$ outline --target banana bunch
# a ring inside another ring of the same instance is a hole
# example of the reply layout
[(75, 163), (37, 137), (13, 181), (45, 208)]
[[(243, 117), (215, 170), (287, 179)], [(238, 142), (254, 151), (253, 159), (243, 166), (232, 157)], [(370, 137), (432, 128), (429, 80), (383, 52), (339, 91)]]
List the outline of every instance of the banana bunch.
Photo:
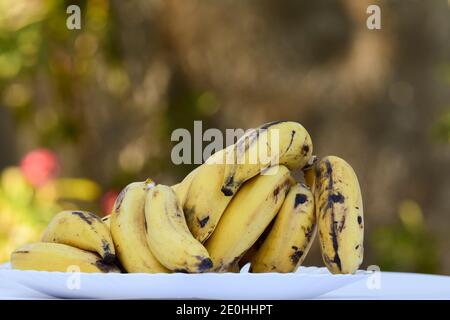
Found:
[[(361, 193), (356, 175), (348, 163), (338, 157), (330, 156), (319, 159), (312, 155), (313, 146), (308, 132), (297, 122), (279, 120), (249, 131), (234, 144), (213, 154), (205, 163), (194, 170), (179, 183), (172, 186), (157, 184), (151, 180), (130, 183), (120, 193), (116, 200), (111, 214), (102, 219), (87, 211), (64, 211), (54, 216), (44, 233), (41, 242), (23, 246), (11, 253), (12, 268), (24, 270), (67, 271), (74, 266), (85, 272), (170, 273), (237, 272), (244, 263), (251, 263), (251, 272), (294, 272), (303, 262), (318, 232), (323, 262), (332, 273), (354, 273), (360, 266), (363, 256), (363, 210)], [(296, 181), (291, 173), (300, 168), (304, 174), (304, 184)]]
[(244, 182), (256, 176), (270, 166), (277, 165), (283, 165), (292, 170), (304, 167), (310, 160), (313, 148), (310, 136), (304, 127), (300, 123), (289, 121), (280, 121), (266, 124), (256, 129), (251, 130), (243, 136), (234, 144), (212, 155), (198, 170), (193, 177), (188, 176), (181, 184), (188, 190), (185, 199), (182, 203), (189, 228), (196, 239), (203, 243), (207, 240), (214, 231), (223, 213), (235, 194)]

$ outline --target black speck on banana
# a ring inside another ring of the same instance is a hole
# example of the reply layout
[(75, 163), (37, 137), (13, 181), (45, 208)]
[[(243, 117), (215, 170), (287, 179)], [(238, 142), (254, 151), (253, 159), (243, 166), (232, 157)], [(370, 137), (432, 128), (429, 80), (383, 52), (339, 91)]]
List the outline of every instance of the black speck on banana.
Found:
[(111, 264), (107, 264), (97, 254), (80, 249), (63, 244), (55, 243), (46, 243), (43, 242), (39, 243), (28, 244), (18, 248), (11, 254), (11, 264), (13, 269), (24, 270), (49, 271), (62, 272), (70, 272), (77, 271), (91, 273), (105, 273), (112, 272), (116, 273), (120, 272), (118, 268)]
[(240, 259), (244, 254), (258, 239), (277, 213), (281, 206), (292, 183), (292, 178), (288, 169), (284, 166), (275, 166), (267, 170), (264, 175), (259, 175), (244, 184), (231, 201), (220, 220), (215, 230), (205, 245), (214, 263), (214, 271), (224, 272)]
[(312, 142), (309, 134), (303, 126), (297, 122), (287, 121), (280, 121), (265, 124), (258, 128), (250, 131), (238, 140), (234, 146), (227, 153), (226, 158), (226, 162), (221, 190), (225, 195), (229, 196), (233, 195), (244, 182), (258, 174), (267, 167), (275, 165), (283, 165), (287, 167), (291, 170), (304, 167), (308, 162), (311, 157), (313, 149)]
[(84, 211), (62, 211), (53, 218), (47, 227), (42, 237), (42, 242), (48, 242), (64, 244), (88, 251), (97, 252), (103, 259), (107, 263), (111, 263), (115, 261), (115, 251), (113, 241), (108, 227), (103, 223), (99, 217), (92, 213)]
[(335, 156), (328, 156), (321, 159), (316, 166), (315, 190), (316, 210), (319, 236), (324, 263), (330, 272), (335, 273), (354, 273), (359, 267), (363, 259), (363, 241), (364, 235), (363, 206), (361, 193), (359, 183), (356, 174), (350, 165), (342, 159)]
[(111, 218), (110, 227), (118, 258), (121, 264), (126, 271), (132, 273), (165, 273), (169, 272), (153, 255), (148, 245), (145, 230), (145, 215), (144, 211), (145, 205), (145, 200), (148, 190), (155, 185), (150, 179), (144, 182), (133, 182), (123, 189), (116, 200)]
[(106, 215), (108, 216), (105, 216), (101, 219), (104, 224), (109, 228), (107, 229), (110, 229), (110, 225), (111, 215)]
[(176, 272), (184, 272), (193, 273), (204, 272), (210, 269), (213, 265), (208, 253), (204, 246), (197, 240), (192, 235), (188, 228), (183, 212), (177, 197), (172, 188), (162, 185), (158, 185), (149, 191), (146, 198), (145, 213), (147, 242), (152, 252), (159, 261), (167, 268)]
[(307, 186), (301, 184), (297, 184), (290, 189), (282, 206), (268, 235), (255, 255), (251, 258), (251, 272), (277, 272), (286, 273), (295, 271), (300, 266), (307, 254), (310, 248), (316, 233), (316, 220), (314, 208), (314, 198), (312, 193)]

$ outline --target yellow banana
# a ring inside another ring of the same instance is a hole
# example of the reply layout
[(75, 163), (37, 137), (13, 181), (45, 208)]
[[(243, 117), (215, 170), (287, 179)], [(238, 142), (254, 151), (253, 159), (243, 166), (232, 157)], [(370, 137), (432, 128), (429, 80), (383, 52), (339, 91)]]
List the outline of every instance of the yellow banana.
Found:
[(121, 191), (115, 203), (110, 224), (111, 232), (116, 248), (117, 256), (123, 267), (127, 272), (140, 273), (156, 273), (169, 272), (159, 262), (154, 256), (148, 246), (145, 231), (145, 216), (144, 212), (145, 204), (145, 198), (149, 188), (153, 188), (154, 184), (151, 180), (146, 180), (148, 181), (131, 183)]
[(200, 167), (197, 167), (186, 176), (181, 182), (177, 184), (172, 186), (172, 188), (175, 192), (179, 200), (181, 206), (183, 206), (186, 200), (188, 192), (192, 182), (198, 171)]
[(290, 187), (292, 180), (289, 170), (284, 166), (276, 166), (267, 170), (266, 175), (260, 175), (245, 183), (229, 204), (219, 222), (216, 229), (206, 243), (206, 247), (213, 261), (215, 271), (221, 272), (225, 271), (242, 257), (242, 256), (258, 239), (274, 217), (280, 208)]
[(191, 273), (200, 272), (204, 272), (212, 267), (212, 262), (204, 246), (197, 240), (193, 237), (188, 228), (181, 206), (175, 193), (170, 187), (162, 185), (157, 185), (149, 191), (146, 199), (145, 210), (146, 231), (148, 244), (152, 252), (165, 267), (176, 272), (187, 272)]
[(267, 237), (269, 234), (270, 230), (271, 230), (276, 219), (273, 219), (269, 225), (266, 228), (261, 235), (253, 245), (247, 250), (245, 252), (242, 256), (242, 258), (240, 258), (238, 263), (240, 268), (244, 267), (247, 263), (250, 263), (253, 258), (259, 250)]
[(360, 188), (356, 174), (350, 165), (342, 159), (334, 156), (329, 156), (320, 160), (316, 166), (315, 191), (316, 215), (317, 215), (319, 236), (322, 252), (322, 258), (329, 271), (333, 273), (354, 273), (363, 261), (363, 239), (364, 235), (363, 216), (363, 206)]
[(114, 246), (109, 229), (101, 220), (98, 216), (90, 212), (82, 211), (63, 211), (54, 216), (44, 232), (42, 238), (42, 242), (48, 242), (65, 244), (70, 246), (89, 251), (96, 252), (101, 256), (106, 263), (112, 263), (115, 259), (115, 251)]
[(223, 149), (213, 155), (202, 165), (198, 169), (191, 183), (183, 208), (186, 217), (186, 221), (189, 228), (194, 237), (202, 243), (207, 240), (215, 228), (219, 220), (232, 197), (224, 195), (221, 191), (221, 186), (224, 174), (224, 169), (225, 153), (227, 149)]
[(73, 272), (75, 271), (93, 273), (120, 272), (118, 268), (111, 264), (106, 264), (97, 254), (63, 244), (55, 243), (44, 243), (43, 242), (25, 245), (15, 250), (11, 256), (11, 264), (13, 269), (26, 270), (46, 271)]
[(289, 121), (278, 121), (265, 124), (258, 128), (250, 131), (238, 140), (234, 146), (227, 152), (223, 183), (221, 189), (224, 194), (228, 196), (233, 195), (244, 182), (260, 173), (263, 169), (273, 165), (283, 165), (291, 169), (301, 168), (305, 166), (311, 157), (313, 148), (310, 136), (304, 127), (300, 123)]
[(290, 189), (286, 197), (282, 206), (275, 219), (274, 224), (265, 240), (260, 248), (251, 260), (251, 272), (277, 272), (286, 273), (295, 271), (301, 264), (308, 252), (315, 236), (316, 230), (316, 221), (314, 207), (314, 198), (309, 188), (301, 184), (297, 184)]

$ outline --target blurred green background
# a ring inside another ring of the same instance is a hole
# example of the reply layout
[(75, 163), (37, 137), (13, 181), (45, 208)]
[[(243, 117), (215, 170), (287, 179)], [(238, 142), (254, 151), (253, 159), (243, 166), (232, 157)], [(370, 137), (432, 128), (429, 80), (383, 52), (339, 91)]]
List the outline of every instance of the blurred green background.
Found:
[[(84, 208), (103, 215), (108, 213), (118, 191), (130, 182), (150, 177), (164, 184), (175, 183), (194, 167), (189, 165), (175, 166), (170, 160), (170, 133), (177, 128), (193, 129), (193, 120), (203, 120), (203, 128), (250, 128), (272, 120), (287, 119), (299, 121), (310, 131), (317, 155), (336, 154), (346, 159), (355, 167), (363, 190), (366, 221), (365, 266), (375, 264), (386, 270), (450, 274), (450, 0), (408, 1), (323, 0), (317, 1), (242, 1), (158, 0), (120, 1), (0, 0), (0, 261), (8, 261), (10, 252), (20, 244), (36, 240), (53, 214), (63, 208)], [(382, 30), (366, 29), (366, 9), (370, 3), (381, 6)], [(81, 30), (68, 30), (66, 9), (71, 3), (80, 5), (82, 13)], [(321, 265), (317, 242), (306, 260), (305, 265)]]

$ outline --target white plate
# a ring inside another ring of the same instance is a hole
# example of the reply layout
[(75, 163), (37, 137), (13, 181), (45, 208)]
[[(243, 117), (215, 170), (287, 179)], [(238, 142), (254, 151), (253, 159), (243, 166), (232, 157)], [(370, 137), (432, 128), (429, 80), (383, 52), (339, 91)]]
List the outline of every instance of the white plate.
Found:
[(233, 273), (216, 274), (212, 273), (200, 274), (109, 274), (69, 273), (0, 269), (0, 283), (3, 278), (20, 284), (44, 294), (59, 298), (88, 298), (111, 299), (311, 299), (349, 284), (365, 279), (369, 275), (364, 271), (360, 271), (353, 275), (332, 275), (325, 268), (305, 267), (300, 268), (296, 273), (284, 274), (276, 273), (254, 274), (247, 272), (249, 266), (245, 266), (239, 274)]

